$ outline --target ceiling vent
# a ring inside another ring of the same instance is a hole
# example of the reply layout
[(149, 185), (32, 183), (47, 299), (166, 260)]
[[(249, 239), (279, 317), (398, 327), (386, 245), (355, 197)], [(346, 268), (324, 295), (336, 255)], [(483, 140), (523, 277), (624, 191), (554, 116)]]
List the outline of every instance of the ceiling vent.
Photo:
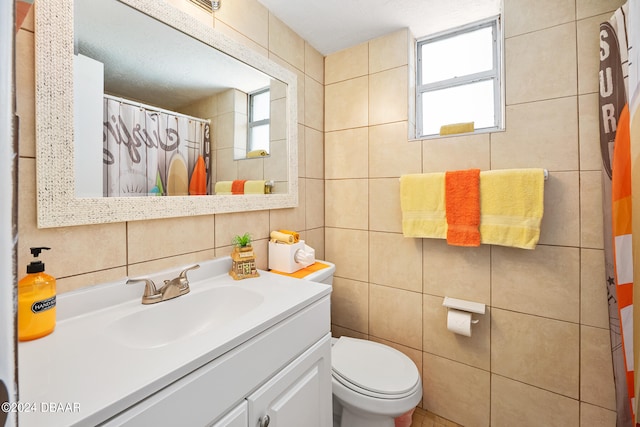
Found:
[(189, 0), (193, 3), (210, 13), (213, 11), (216, 11), (220, 9), (221, 5), (221, 1), (219, 0), (218, 1), (214, 0)]

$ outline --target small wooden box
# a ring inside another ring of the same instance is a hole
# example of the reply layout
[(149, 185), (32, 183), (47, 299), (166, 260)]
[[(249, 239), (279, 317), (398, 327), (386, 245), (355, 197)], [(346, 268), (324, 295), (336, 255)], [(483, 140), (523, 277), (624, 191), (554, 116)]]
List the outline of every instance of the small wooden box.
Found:
[(231, 254), (232, 262), (232, 268), (228, 273), (236, 280), (254, 277), (259, 277), (259, 273), (257, 271), (255, 255), (251, 246), (241, 248), (235, 247)]

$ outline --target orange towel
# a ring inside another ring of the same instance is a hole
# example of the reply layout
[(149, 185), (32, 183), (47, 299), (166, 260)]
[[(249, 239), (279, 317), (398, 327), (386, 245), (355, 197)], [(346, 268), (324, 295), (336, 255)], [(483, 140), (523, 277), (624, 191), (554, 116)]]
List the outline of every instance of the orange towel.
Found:
[(479, 230), (480, 218), (479, 169), (470, 169), (468, 170), (445, 172), (445, 194), (446, 216), (448, 228), (447, 231), (447, 243), (451, 245), (462, 246), (480, 246), (480, 234)]
[(232, 183), (232, 194), (244, 194), (244, 187), (246, 180), (234, 180)]
[(329, 267), (329, 265), (317, 261), (314, 263), (307, 267), (292, 273), (286, 273), (275, 270), (269, 270), (273, 273), (292, 277), (301, 279), (312, 273)]
[(189, 195), (206, 195), (207, 193), (206, 171), (206, 167), (203, 156), (199, 156), (196, 164), (192, 173), (192, 176), (189, 187)]

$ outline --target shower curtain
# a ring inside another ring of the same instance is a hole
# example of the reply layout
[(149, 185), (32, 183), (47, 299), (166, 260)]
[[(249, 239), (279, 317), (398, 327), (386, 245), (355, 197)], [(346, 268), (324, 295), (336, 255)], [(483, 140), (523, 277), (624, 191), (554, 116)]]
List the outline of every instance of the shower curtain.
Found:
[(118, 196), (122, 197), (156, 195), (188, 195), (194, 168), (200, 156), (204, 159), (208, 182), (209, 160), (209, 121), (147, 106), (120, 98), (104, 96), (103, 164), (103, 195), (108, 196)]
[(15, 28), (16, 34), (21, 27), (21, 26), (32, 5), (34, 0), (15, 0)]
[[(628, 74), (627, 57), (627, 5), (625, 4), (614, 13), (610, 20), (600, 24), (599, 116), (600, 120), (600, 141), (602, 158), (604, 237), (605, 267), (606, 271), (605, 284), (608, 294), (612, 355), (616, 393), (617, 427), (634, 426), (633, 406), (634, 389), (633, 378), (633, 316), (632, 291), (633, 285), (632, 274), (630, 211), (623, 209), (626, 190), (630, 191), (630, 183), (625, 182), (626, 176), (621, 176), (622, 170), (613, 170), (615, 142), (621, 113), (627, 101), (627, 90), (625, 81)], [(612, 178), (616, 172), (617, 187), (612, 189)], [(620, 159), (616, 163), (626, 164), (620, 157), (626, 153), (616, 153)], [(617, 205), (612, 214), (612, 203)], [(611, 203), (615, 194), (616, 201)]]

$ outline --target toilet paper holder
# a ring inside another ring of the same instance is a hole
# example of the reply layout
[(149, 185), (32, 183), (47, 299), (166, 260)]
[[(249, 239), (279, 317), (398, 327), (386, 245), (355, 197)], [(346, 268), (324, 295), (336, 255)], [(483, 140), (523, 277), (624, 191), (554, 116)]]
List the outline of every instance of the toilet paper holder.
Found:
[(471, 324), (476, 324), (480, 321), (472, 319), (471, 313), (481, 314), (485, 314), (485, 304), (463, 300), (453, 298), (445, 297), (443, 302), (443, 306), (447, 307), (447, 327), (450, 331), (460, 335), (470, 337), (472, 333), (471, 328)]
[(485, 314), (485, 304), (474, 302), (458, 299), (448, 297), (444, 297), (443, 306), (452, 309), (480, 314)]

